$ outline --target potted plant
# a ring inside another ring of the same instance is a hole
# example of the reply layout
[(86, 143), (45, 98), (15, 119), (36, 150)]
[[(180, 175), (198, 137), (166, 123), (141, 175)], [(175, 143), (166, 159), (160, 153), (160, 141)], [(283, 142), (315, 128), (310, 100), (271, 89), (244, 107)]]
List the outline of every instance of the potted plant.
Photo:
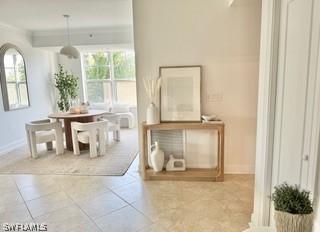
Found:
[(286, 183), (284, 183), (275, 187), (275, 191), (272, 196), (272, 200), (274, 201), (275, 213), (275, 217), (277, 232), (311, 232), (313, 223), (313, 209), (312, 204), (309, 197), (310, 192), (301, 189), (297, 186), (291, 186)]
[(59, 72), (54, 74), (55, 78), (55, 87), (58, 89), (59, 93), (59, 98), (57, 102), (60, 111), (68, 111), (71, 105), (71, 100), (75, 99), (77, 97), (78, 93), (78, 77), (68, 73), (67, 71), (64, 71), (63, 66), (59, 64)]

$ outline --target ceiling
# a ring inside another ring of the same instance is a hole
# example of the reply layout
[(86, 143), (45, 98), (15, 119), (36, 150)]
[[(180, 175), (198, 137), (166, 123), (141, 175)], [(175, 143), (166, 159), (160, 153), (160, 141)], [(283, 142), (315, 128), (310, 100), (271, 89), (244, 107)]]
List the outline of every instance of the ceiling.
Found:
[(32, 32), (41, 31), (46, 31), (64, 29), (66, 25), (65, 19), (61, 16), (64, 14), (68, 14), (71, 16), (70, 21), (70, 29), (93, 28), (111, 27), (115, 26), (132, 25), (132, 7), (131, 0), (22, 0), (0, 0), (0, 22)]

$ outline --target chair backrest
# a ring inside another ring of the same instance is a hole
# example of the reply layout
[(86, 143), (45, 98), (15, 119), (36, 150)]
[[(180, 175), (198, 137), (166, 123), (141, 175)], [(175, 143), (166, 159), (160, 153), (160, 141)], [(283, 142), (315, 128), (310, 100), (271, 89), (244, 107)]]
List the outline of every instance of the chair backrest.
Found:
[(55, 130), (63, 128), (60, 122), (51, 122), (50, 119), (45, 119), (43, 120), (33, 121), (29, 123), (26, 123), (26, 129), (30, 131), (43, 131), (55, 129)]
[(116, 124), (120, 123), (120, 119), (121, 119), (120, 115), (116, 113), (106, 113), (108, 114), (103, 114), (99, 119), (99, 121), (103, 120), (107, 120), (108, 121)]
[(126, 104), (116, 103), (117, 104), (113, 104), (112, 108), (112, 112), (117, 113), (125, 113), (130, 112), (130, 106)]
[(108, 123), (109, 122), (104, 120), (102, 121), (93, 122), (85, 123), (75, 122), (71, 122), (71, 128), (78, 131), (87, 131), (93, 129), (103, 129), (107, 127)]
[(30, 124), (38, 124), (49, 123), (52, 121), (49, 119), (43, 119), (41, 120), (31, 121)]

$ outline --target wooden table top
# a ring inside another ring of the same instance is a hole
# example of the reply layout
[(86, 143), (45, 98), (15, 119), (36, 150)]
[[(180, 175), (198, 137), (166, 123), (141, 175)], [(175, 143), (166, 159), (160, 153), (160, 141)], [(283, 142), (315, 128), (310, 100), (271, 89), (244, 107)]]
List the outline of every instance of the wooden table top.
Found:
[(48, 116), (49, 118), (58, 119), (78, 118), (83, 117), (88, 117), (97, 116), (105, 114), (109, 113), (108, 112), (104, 110), (89, 110), (89, 112), (84, 114), (77, 114), (66, 112), (59, 112), (51, 114)]
[(212, 129), (223, 128), (224, 126), (224, 122), (222, 121), (213, 121), (208, 123), (200, 122), (168, 122), (156, 124), (151, 124), (149, 125), (145, 123), (147, 122), (142, 122), (141, 124), (143, 128), (148, 130), (150, 129), (155, 130), (159, 129), (160, 130), (164, 130), (183, 129)]

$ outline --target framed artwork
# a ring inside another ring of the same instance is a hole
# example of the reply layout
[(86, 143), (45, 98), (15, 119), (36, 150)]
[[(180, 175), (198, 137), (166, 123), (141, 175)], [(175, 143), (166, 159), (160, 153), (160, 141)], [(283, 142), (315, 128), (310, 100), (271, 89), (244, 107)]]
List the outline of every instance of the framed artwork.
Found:
[(201, 122), (201, 66), (170, 66), (168, 67), (160, 67), (161, 86), (160, 97), (160, 114), (161, 122), (175, 122), (179, 121), (184, 122)]

